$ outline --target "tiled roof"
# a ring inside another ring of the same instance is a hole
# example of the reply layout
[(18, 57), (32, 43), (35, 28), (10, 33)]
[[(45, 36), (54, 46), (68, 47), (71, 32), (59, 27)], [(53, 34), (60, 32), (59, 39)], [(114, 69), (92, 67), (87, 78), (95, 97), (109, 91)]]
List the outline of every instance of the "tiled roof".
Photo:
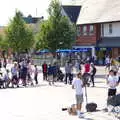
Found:
[(88, 0), (84, 1), (84, 2), (82, 6), (81, 11), (79, 15), (79, 17), (77, 21), (77, 24), (83, 24), (96, 23), (109, 22), (120, 21), (120, 0)]
[(62, 7), (67, 15), (71, 21), (71, 22), (76, 23), (80, 12), (81, 6), (79, 6), (73, 5), (75, 6), (71, 5), (63, 5)]

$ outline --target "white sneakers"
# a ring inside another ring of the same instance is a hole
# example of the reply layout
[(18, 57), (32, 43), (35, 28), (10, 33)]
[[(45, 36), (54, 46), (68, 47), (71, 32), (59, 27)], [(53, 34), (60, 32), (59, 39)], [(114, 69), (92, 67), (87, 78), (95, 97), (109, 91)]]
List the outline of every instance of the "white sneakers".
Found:
[(77, 114), (79, 118), (84, 118), (84, 115), (79, 111), (77, 111)]
[(84, 115), (80, 113), (78, 116), (80, 118), (84, 118)]

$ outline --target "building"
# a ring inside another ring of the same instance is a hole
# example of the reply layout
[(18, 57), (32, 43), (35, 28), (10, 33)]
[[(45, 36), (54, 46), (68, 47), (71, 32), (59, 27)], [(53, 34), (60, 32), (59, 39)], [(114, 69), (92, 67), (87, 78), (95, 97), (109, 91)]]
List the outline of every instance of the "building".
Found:
[(33, 17), (30, 15), (27, 16), (29, 17), (23, 17), (24, 20), (26, 24), (27, 24), (32, 28), (34, 33), (37, 33), (39, 30), (39, 26), (40, 22), (44, 20), (44, 19), (43, 15), (42, 17)]
[(85, 54), (88, 54), (94, 56), (96, 55), (102, 58), (102, 60), (105, 56), (106, 55), (110, 55), (115, 58), (116, 57), (119, 55), (120, 55), (120, 20), (120, 1), (118, 0), (86, 0), (82, 5), (81, 9), (77, 22), (77, 37), (76, 46), (75, 44), (74, 48), (85, 48), (89, 51)]
[(67, 16), (71, 23), (77, 24), (76, 23), (81, 9), (81, 6), (79, 5), (62, 5), (62, 14), (63, 16)]

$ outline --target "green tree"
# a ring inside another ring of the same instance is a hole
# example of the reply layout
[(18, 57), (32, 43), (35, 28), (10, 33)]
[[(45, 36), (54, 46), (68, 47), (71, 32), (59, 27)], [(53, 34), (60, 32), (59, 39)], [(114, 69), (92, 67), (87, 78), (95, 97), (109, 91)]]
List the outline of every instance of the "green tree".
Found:
[(26, 51), (24, 50), (28, 50), (32, 48), (34, 43), (34, 39), (32, 29), (30, 29), (28, 25), (26, 25), (23, 19), (22, 13), (18, 11), (15, 14), (14, 18), (12, 19), (14, 20), (11, 20), (9, 25), (6, 31), (7, 40), (10, 46), (13, 50), (15, 52), (20, 53)]
[(47, 21), (43, 22), (40, 26), (40, 32), (38, 34), (38, 46), (43, 49), (43, 48), (47, 48), (52, 51), (55, 51), (56, 49), (67, 48), (71, 48), (73, 43), (75, 40), (76, 30), (74, 25), (69, 21), (67, 17), (63, 16), (62, 17), (61, 10), (62, 10), (60, 2), (57, 0), (52, 0), (49, 6), (48, 13), (49, 13), (49, 17)]
[(9, 44), (8, 44), (5, 36), (4, 35), (0, 35), (0, 49), (4, 50), (8, 50)]

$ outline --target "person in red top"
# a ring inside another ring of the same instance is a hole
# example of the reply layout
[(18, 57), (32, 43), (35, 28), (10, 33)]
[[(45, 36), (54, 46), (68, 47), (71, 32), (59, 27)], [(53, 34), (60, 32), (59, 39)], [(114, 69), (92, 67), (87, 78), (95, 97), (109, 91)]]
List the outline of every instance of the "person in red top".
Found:
[(87, 61), (84, 66), (84, 74), (83, 72), (84, 85), (88, 85), (89, 87), (89, 82), (88, 84), (90, 76), (90, 63)]
[(48, 67), (45, 61), (44, 64), (42, 66), (43, 76), (43, 80), (47, 80), (47, 75)]
[(85, 71), (84, 73), (90, 73), (90, 66), (89, 62), (87, 62), (84, 67)]

